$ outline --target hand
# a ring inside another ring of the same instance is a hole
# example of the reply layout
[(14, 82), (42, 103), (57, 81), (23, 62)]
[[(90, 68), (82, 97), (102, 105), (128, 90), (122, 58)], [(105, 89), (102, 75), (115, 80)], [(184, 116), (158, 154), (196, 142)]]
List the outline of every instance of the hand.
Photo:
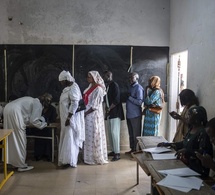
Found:
[(174, 111), (170, 112), (169, 111), (170, 116), (175, 119), (180, 119), (181, 117), (179, 114)]
[(177, 151), (175, 155), (176, 157), (177, 155), (177, 159), (179, 159), (186, 164), (188, 164), (188, 160), (186, 156), (186, 154), (187, 150), (184, 148), (182, 149)]
[(213, 168), (211, 167), (215, 166), (213, 160), (211, 156), (207, 154), (203, 155), (197, 152), (195, 152), (197, 157), (201, 162), (204, 167), (209, 168)]
[(70, 124), (70, 119), (68, 117), (65, 122), (65, 126), (69, 126)]
[(171, 143), (163, 142), (159, 143), (158, 143), (157, 147), (167, 147), (171, 146)]

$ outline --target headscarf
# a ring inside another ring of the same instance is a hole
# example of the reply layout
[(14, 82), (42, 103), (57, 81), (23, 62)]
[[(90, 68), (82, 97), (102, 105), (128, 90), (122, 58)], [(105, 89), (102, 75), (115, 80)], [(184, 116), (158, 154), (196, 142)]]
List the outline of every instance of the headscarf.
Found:
[(150, 83), (151, 86), (150, 86), (152, 90), (156, 89), (160, 89), (159, 90), (161, 94), (161, 98), (163, 103), (164, 101), (164, 93), (162, 89), (160, 87), (161, 80), (159, 76), (153, 76), (149, 79)]
[(150, 79), (151, 87), (154, 88), (160, 88), (160, 81), (161, 81), (160, 77), (156, 76), (152, 76)]
[[(104, 81), (100, 75), (98, 71), (90, 71), (87, 73), (91, 74), (94, 80), (103, 90), (103, 95), (107, 94), (106, 93), (106, 89)], [(84, 90), (84, 94), (85, 93), (91, 88), (92, 84), (90, 83), (88, 87)]]
[(204, 107), (200, 106), (195, 106), (191, 108), (190, 107), (189, 112), (190, 114), (195, 117), (195, 119), (205, 126), (207, 123), (207, 113)]
[(75, 80), (71, 75), (69, 71), (67, 71), (63, 70), (59, 75), (59, 81), (64, 81), (65, 80), (71, 82), (75, 82)]
[(95, 82), (101, 86), (105, 91), (106, 89), (104, 82), (104, 81), (100, 75), (98, 71), (90, 71), (87, 73), (91, 74)]

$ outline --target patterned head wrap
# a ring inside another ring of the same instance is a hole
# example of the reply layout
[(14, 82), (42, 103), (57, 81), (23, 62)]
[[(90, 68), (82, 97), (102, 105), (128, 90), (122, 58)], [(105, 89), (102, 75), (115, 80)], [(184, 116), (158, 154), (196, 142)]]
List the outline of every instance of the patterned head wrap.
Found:
[(191, 114), (196, 120), (197, 121), (205, 126), (206, 125), (208, 121), (207, 120), (207, 113), (204, 107), (200, 106), (196, 106), (189, 109), (189, 114)]
[(160, 77), (156, 76), (152, 76), (150, 79), (151, 88), (160, 88), (160, 81), (161, 81)]
[(64, 81), (65, 80), (71, 82), (75, 82), (75, 80), (71, 75), (69, 71), (67, 71), (63, 70), (59, 75), (59, 81)]
[(101, 86), (105, 91), (106, 89), (104, 82), (104, 81), (100, 75), (98, 71), (90, 71), (87, 73), (91, 74), (95, 82)]

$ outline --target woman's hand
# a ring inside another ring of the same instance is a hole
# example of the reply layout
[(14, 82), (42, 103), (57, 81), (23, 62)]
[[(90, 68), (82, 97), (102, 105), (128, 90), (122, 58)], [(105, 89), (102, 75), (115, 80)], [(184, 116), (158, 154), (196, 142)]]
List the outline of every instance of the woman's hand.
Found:
[(162, 143), (158, 143), (157, 147), (167, 147), (171, 146), (171, 143), (165, 142), (160, 142)]
[(182, 149), (177, 151), (175, 155), (176, 157), (177, 155), (177, 159), (179, 159), (186, 164), (188, 164), (188, 160), (186, 154), (187, 150), (184, 148)]
[(69, 126), (70, 124), (70, 118), (67, 118), (65, 122), (65, 126)]
[(204, 167), (213, 169), (215, 166), (215, 164), (211, 156), (207, 154), (203, 155), (197, 152), (195, 152), (197, 157), (201, 162)]
[(169, 113), (172, 118), (179, 120), (177, 119), (181, 119), (181, 116), (177, 113), (174, 111), (170, 112)]

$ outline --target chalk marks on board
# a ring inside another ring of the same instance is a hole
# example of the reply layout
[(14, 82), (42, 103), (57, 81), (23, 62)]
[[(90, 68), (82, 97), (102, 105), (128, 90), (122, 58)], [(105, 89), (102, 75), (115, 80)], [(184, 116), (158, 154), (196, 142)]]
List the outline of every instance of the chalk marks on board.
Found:
[(48, 92), (52, 94), (55, 101), (59, 101), (59, 95), (61, 91), (61, 87), (58, 81), (58, 75), (63, 69), (68, 70), (71, 68), (72, 54), (72, 46), (47, 46), (43, 45), (37, 46), (22, 45), (14, 46), (11, 45), (7, 47), (7, 58), (8, 66), (7, 64), (8, 76), (8, 96), (15, 94), (19, 97), (28, 96), (37, 97), (45, 92)]
[[(51, 93), (54, 97), (54, 101), (58, 101), (62, 90), (60, 83), (58, 81), (58, 75), (63, 70), (69, 70), (71, 73), (74, 72), (74, 76), (81, 89), (82, 92), (88, 85), (86, 78), (88, 71), (93, 70), (99, 71), (101, 75), (106, 70), (112, 71), (114, 80), (119, 84), (121, 92), (122, 101), (125, 102), (127, 97), (128, 81), (128, 68), (130, 67), (131, 51), (131, 46), (126, 46), (78, 45), (74, 46), (74, 60), (73, 58), (73, 45), (10, 45), (4, 46), (7, 51), (7, 64), (8, 86), (8, 97), (15, 94), (16, 96), (20, 97), (28, 95), (33, 97), (37, 97), (45, 92)], [(133, 62), (130, 70), (138, 73), (140, 77), (139, 83), (144, 87), (148, 84), (148, 80), (151, 76), (156, 75), (161, 77), (161, 86), (166, 96), (166, 66), (168, 62), (169, 51), (169, 47), (152, 47), (134, 46), (132, 56)], [(4, 100), (4, 93), (0, 93), (1, 100)], [(0, 60), (4, 61), (4, 56), (0, 53)], [(0, 90), (4, 90), (4, 84), (0, 85)], [(0, 72), (1, 76), (4, 71), (4, 66)], [(5, 80), (1, 77), (1, 83)], [(72, 62), (74, 61), (74, 67), (72, 67)], [(0, 52), (4, 50), (0, 48)]]

